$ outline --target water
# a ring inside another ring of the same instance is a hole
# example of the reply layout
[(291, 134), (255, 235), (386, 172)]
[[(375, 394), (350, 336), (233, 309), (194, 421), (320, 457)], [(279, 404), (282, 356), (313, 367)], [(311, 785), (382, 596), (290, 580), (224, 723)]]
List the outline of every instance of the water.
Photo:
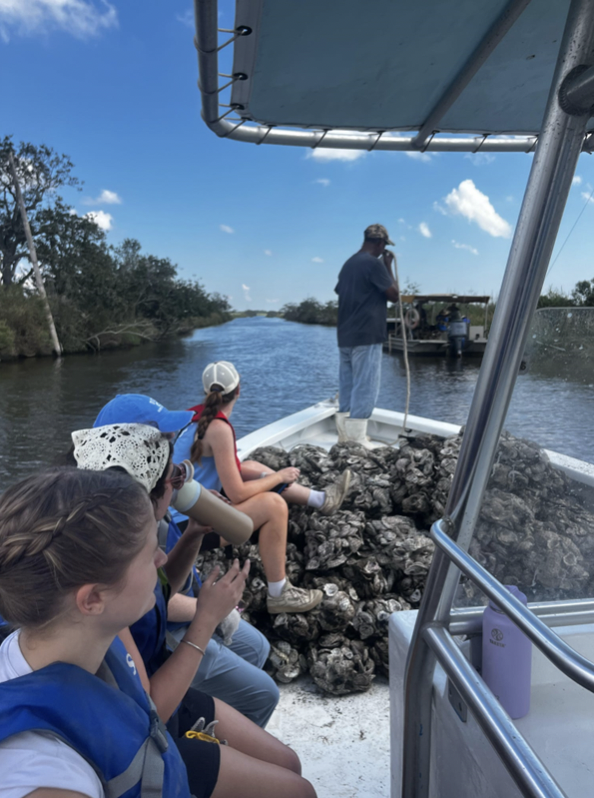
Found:
[[(338, 358), (335, 329), (257, 317), (250, 319), (238, 319), (218, 327), (198, 330), (190, 337), (92, 356), (70, 356), (60, 361), (45, 359), (0, 364), (0, 490), (47, 463), (70, 445), (70, 431), (91, 426), (100, 408), (117, 393), (133, 392), (149, 394), (171, 409), (183, 409), (201, 401), (201, 371), (209, 361), (224, 359), (234, 362), (241, 375), (241, 397), (234, 411), (233, 421), (239, 436), (336, 394), (338, 386)], [(505, 425), (512, 433), (535, 440), (542, 446), (594, 463), (594, 428), (590, 422), (594, 408), (594, 377), (572, 381), (544, 373), (520, 376)], [(411, 413), (454, 423), (465, 423), (479, 369), (479, 362), (411, 359)], [(384, 353), (379, 407), (403, 411), (406, 394), (405, 372), (401, 358)]]

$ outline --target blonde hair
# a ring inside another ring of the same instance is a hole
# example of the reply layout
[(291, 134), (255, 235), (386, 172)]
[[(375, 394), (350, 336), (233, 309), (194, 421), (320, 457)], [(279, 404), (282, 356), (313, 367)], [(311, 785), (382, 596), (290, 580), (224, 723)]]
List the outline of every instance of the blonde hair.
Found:
[(0, 613), (12, 626), (39, 627), (47, 625), (63, 611), (63, 600), (68, 593), (85, 584), (94, 583), (114, 585), (122, 579), (131, 561), (146, 543), (144, 528), (153, 511), (145, 489), (128, 475), (117, 471), (94, 472), (67, 468), (53, 468), (27, 478), (9, 489), (0, 498)]

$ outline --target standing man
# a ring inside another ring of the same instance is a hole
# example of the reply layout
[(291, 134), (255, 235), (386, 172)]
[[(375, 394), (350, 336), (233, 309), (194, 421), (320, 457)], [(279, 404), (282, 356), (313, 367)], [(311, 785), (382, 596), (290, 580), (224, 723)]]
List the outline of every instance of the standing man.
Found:
[(385, 227), (379, 224), (372, 224), (365, 230), (363, 244), (360, 250), (345, 262), (340, 272), (335, 291), (338, 295), (338, 322), (337, 333), (340, 358), (339, 375), (339, 411), (335, 417), (340, 441), (351, 440), (365, 445), (368, 420), (375, 406), (379, 392), (381, 369), (382, 345), (386, 338), (387, 324), (387, 301), (396, 302), (398, 298), (398, 287), (392, 272), (393, 254), (385, 249), (386, 244), (393, 245)]

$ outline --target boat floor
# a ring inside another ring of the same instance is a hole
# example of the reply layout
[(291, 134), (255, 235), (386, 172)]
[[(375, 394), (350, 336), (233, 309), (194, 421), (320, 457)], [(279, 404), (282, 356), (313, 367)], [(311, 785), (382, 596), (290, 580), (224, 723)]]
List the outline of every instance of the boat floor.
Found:
[(280, 685), (280, 702), (267, 727), (268, 731), (294, 749), (301, 759), (304, 777), (313, 784), (319, 798), (388, 798), (390, 791), (390, 707), (388, 679), (377, 676), (369, 692), (337, 697), (322, 694), (307, 676), (287, 685)]

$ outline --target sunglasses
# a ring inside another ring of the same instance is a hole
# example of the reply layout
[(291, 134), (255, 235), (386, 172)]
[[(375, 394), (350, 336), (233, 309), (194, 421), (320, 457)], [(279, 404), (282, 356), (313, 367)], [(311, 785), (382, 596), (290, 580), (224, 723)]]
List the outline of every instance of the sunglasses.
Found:
[(187, 472), (185, 466), (173, 463), (172, 466), (172, 471), (170, 477), (166, 479), (166, 483), (170, 484), (174, 490), (181, 490), (187, 479)]

